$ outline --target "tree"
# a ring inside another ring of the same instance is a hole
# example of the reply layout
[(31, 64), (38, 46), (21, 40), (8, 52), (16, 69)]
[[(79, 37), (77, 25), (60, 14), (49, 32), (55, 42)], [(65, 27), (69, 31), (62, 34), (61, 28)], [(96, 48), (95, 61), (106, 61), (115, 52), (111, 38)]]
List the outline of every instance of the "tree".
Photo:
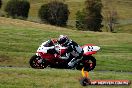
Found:
[(22, 17), (22, 19), (27, 19), (28, 17), (28, 15), (30, 7), (30, 3), (28, 1), (24, 0), (10, 0), (9, 2), (8, 0), (7, 6), (6, 4), (5, 11), (6, 11), (8, 16), (10, 16), (14, 18), (18, 18)]
[(104, 2), (105, 8), (106, 9), (108, 10), (104, 11), (105, 20), (106, 24), (106, 30), (108, 27), (108, 30), (106, 31), (115, 32), (115, 27), (117, 23), (118, 25), (118, 18), (119, 20), (117, 9), (116, 11), (116, 6), (113, 7), (112, 3), (113, 5), (112, 0), (109, 0)]
[[(103, 17), (101, 14), (102, 9), (103, 5), (102, 6), (101, 0), (86, 0), (85, 2), (86, 6), (84, 10), (83, 9), (82, 14), (84, 13), (86, 14), (82, 16), (84, 17), (80, 17), (85, 20), (83, 21), (79, 21), (81, 20), (76, 21), (76, 25), (77, 23), (77, 22), (81, 24), (83, 24), (83, 28), (82, 26), (83, 30), (97, 31), (101, 31), (101, 27), (103, 27), (102, 23), (101, 25)], [(78, 18), (78, 13), (77, 16)]]
[(85, 20), (84, 22), (85, 18), (85, 12), (83, 11), (77, 11), (76, 16), (76, 28), (79, 30), (85, 30)]
[(108, 18), (107, 17), (108, 21), (108, 26), (110, 30), (110, 32), (114, 32), (115, 23), (116, 25), (117, 23), (117, 18), (118, 20), (117, 16), (117, 12), (113, 10), (114, 11), (109, 11)]
[(2, 5), (2, 1), (0, 0), (0, 9)]
[(42, 22), (46, 22), (53, 25), (61, 26), (65, 26), (67, 23), (68, 18), (69, 14), (69, 12), (67, 4), (61, 3), (63, 2), (56, 1), (52, 1), (52, 2), (42, 5), (40, 9), (39, 10), (38, 15), (40, 18)]

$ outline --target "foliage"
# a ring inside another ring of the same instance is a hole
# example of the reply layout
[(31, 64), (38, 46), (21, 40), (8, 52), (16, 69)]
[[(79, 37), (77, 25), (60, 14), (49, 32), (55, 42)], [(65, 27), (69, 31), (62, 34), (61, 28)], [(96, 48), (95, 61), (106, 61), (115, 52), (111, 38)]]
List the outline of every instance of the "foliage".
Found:
[(0, 0), (0, 9), (2, 5), (2, 1)]
[[(101, 15), (102, 5), (101, 0), (86, 0), (85, 3), (86, 5), (85, 9), (81, 12), (76, 14), (77, 17), (75, 18), (77, 18), (76, 21), (77, 19), (76, 24), (77, 29), (79, 27), (77, 25), (81, 24), (81, 26), (80, 27), (85, 30), (96, 31), (101, 31), (100, 28), (104, 26), (100, 23), (102, 23), (103, 16)], [(85, 14), (85, 15), (82, 14), (86, 13)]]
[(85, 29), (84, 26), (85, 22), (84, 21), (85, 17), (84, 19), (85, 15), (85, 12), (83, 11), (77, 11), (76, 16), (76, 28), (79, 30), (84, 30)]
[(24, 0), (11, 0), (9, 1), (8, 2), (5, 8), (6, 13), (7, 11), (7, 16), (10, 16), (14, 18), (18, 18), (22, 17), (22, 19), (27, 19), (28, 17), (28, 15), (30, 7), (30, 3), (28, 1)]
[(119, 24), (118, 20), (119, 20), (117, 11), (115, 10), (113, 10), (109, 9), (105, 14), (107, 15), (106, 22), (107, 22), (107, 26), (109, 30), (107, 31), (114, 32), (115, 32), (115, 28), (117, 24)]
[(67, 22), (69, 14), (69, 12), (67, 4), (61, 3), (63, 2), (56, 1), (52, 1), (52, 2), (42, 5), (40, 9), (39, 10), (38, 14), (42, 22), (46, 22), (51, 24), (54, 25), (61, 26), (65, 26)]

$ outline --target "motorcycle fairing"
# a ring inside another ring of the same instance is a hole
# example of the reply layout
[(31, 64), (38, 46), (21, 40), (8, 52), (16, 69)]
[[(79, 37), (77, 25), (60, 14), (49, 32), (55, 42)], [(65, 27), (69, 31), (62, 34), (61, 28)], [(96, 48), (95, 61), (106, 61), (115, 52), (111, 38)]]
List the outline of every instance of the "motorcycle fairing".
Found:
[(98, 46), (96, 46), (92, 44), (88, 44), (83, 46), (82, 47), (84, 51), (84, 55), (91, 55), (97, 53), (97, 51), (101, 48)]

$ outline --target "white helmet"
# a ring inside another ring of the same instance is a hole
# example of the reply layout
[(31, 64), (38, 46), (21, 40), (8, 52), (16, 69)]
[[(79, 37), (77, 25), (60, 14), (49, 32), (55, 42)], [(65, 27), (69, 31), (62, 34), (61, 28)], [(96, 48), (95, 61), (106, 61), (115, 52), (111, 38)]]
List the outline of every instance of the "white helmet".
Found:
[(69, 38), (65, 35), (60, 35), (58, 39), (58, 43), (62, 45), (63, 45), (69, 42)]

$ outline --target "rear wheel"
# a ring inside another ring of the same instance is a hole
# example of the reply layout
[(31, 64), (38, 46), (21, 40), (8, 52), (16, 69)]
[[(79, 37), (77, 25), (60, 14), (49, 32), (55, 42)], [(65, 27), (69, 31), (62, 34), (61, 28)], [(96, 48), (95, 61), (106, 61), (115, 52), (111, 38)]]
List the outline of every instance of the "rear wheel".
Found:
[(92, 56), (87, 56), (85, 57), (84, 58), (84, 62), (83, 63), (85, 72), (86, 71), (90, 71), (94, 69), (96, 65), (96, 59)]
[(96, 65), (96, 59), (92, 56), (84, 56), (80, 63), (78, 64), (77, 69), (80, 70), (84, 67), (85, 72), (86, 71), (90, 71), (94, 69)]
[(30, 60), (29, 63), (32, 68), (43, 69), (47, 67), (47, 65), (46, 61), (39, 56), (35, 55), (33, 55)]

